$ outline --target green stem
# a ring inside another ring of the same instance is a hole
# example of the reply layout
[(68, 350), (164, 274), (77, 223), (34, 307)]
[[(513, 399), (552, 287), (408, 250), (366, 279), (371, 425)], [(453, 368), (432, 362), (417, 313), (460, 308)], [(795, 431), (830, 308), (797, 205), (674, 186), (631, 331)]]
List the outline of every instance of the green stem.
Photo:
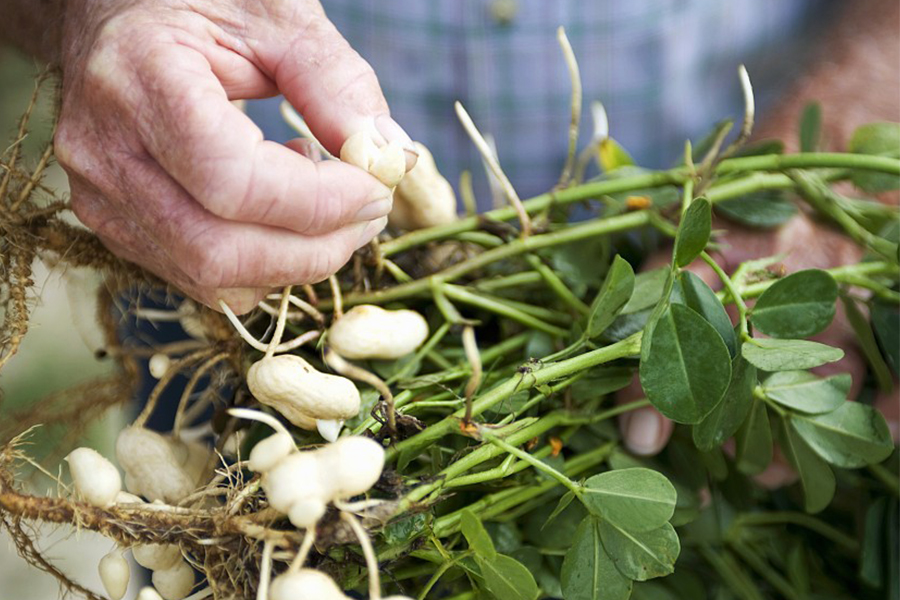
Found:
[(495, 435), (488, 433), (485, 428), (481, 428), (480, 432), (483, 438), (492, 444), (502, 449), (506, 452), (516, 457), (560, 482), (564, 486), (574, 493), (576, 496), (580, 496), (582, 488), (563, 474), (557, 470), (528, 453), (504, 441)]
[(475, 285), (477, 290), (487, 292), (495, 292), (510, 288), (519, 290), (524, 287), (529, 286), (536, 285), (544, 281), (543, 277), (539, 273), (532, 271), (523, 272), (479, 281)]
[(858, 541), (823, 521), (807, 514), (787, 511), (774, 511), (770, 512), (750, 513), (742, 514), (736, 517), (732, 525), (732, 529), (747, 526), (782, 526), (788, 524), (800, 526), (819, 534), (834, 543), (845, 548), (851, 554), (857, 554), (860, 549)]
[(735, 287), (731, 279), (720, 266), (707, 252), (703, 251), (700, 255), (703, 261), (707, 263), (713, 270), (722, 282), (725, 289), (737, 307), (741, 335), (745, 338), (749, 338), (749, 327), (747, 319), (748, 308), (740, 293)]
[(742, 559), (755, 571), (760, 575), (787, 600), (804, 600), (804, 596), (797, 592), (790, 583), (751, 548), (747, 544), (735, 541), (729, 544), (733, 551)]
[(579, 299), (565, 284), (553, 270), (543, 263), (539, 257), (532, 254), (526, 257), (526, 259), (535, 271), (542, 277), (544, 281), (554, 294), (567, 305), (578, 313), (584, 315), (589, 313), (590, 307)]
[(716, 571), (720, 577), (741, 600), (766, 600), (753, 581), (740, 567), (731, 554), (704, 546), (700, 546), (699, 551), (703, 557)]
[(873, 476), (885, 485), (892, 494), (896, 497), (900, 497), (900, 478), (895, 474), (880, 464), (868, 465), (868, 469)]
[[(556, 363), (546, 364), (526, 375), (515, 375), (478, 397), (473, 404), (472, 414), (476, 416), (501, 402), (520, 389), (527, 389), (569, 376), (580, 371), (614, 360), (638, 355), (640, 351), (641, 331), (627, 338), (611, 345), (576, 356)], [(459, 410), (416, 435), (400, 442), (387, 450), (386, 461), (394, 461), (401, 452), (414, 455), (435, 441), (458, 428), (460, 420), (464, 414), (464, 410)]]
[[(891, 263), (878, 261), (864, 262), (852, 265), (845, 265), (825, 270), (839, 283), (854, 283), (851, 279), (861, 276), (887, 275), (897, 277), (900, 273), (900, 267)], [(777, 281), (776, 279), (748, 285), (741, 290), (741, 296), (745, 299), (758, 297)]]
[(452, 300), (478, 308), (506, 317), (523, 325), (549, 334), (555, 337), (562, 337), (568, 334), (566, 330), (546, 322), (533, 314), (536, 312), (544, 318), (558, 319), (561, 315), (549, 310), (499, 298), (474, 293), (462, 286), (443, 284), (443, 290), (445, 295)]
[(872, 170), (900, 176), (900, 162), (897, 158), (873, 155), (842, 153), (813, 152), (813, 153), (775, 154), (734, 158), (724, 160), (716, 167), (716, 174), (720, 176), (735, 172), (756, 171), (781, 171), (789, 169), (802, 169), (831, 168)]

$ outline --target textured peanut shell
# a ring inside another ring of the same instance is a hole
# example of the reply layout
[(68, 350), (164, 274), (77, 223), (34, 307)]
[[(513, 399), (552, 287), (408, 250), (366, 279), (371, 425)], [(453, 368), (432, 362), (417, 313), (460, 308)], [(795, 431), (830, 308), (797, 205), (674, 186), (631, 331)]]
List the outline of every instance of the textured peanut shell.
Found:
[(121, 476), (115, 466), (108, 460), (93, 449), (81, 447), (71, 452), (66, 458), (76, 489), (81, 497), (88, 503), (101, 508), (106, 507), (114, 503), (117, 495), (121, 490), (122, 484)]
[(191, 493), (196, 488), (196, 483), (184, 469), (169, 439), (155, 432), (139, 427), (130, 427), (121, 431), (116, 442), (116, 452), (119, 463), (126, 472), (126, 486), (129, 492), (143, 496), (150, 501), (160, 500), (170, 504), (176, 503)]
[(428, 335), (428, 325), (424, 318), (413, 310), (403, 310), (389, 311), (373, 305), (360, 305), (352, 308), (330, 327), (328, 334), (328, 342), (333, 350), (343, 357), (349, 359), (396, 359), (411, 353), (423, 343)]
[(251, 366), (247, 375), (248, 388), (257, 400), (275, 409), (296, 426), (306, 429), (315, 429), (316, 419), (335, 420), (346, 420), (358, 414), (360, 405), (360, 395), (355, 385), (347, 378), (319, 372), (306, 361), (298, 356), (285, 354), (262, 359)]
[(414, 230), (451, 223), (457, 220), (457, 200), (452, 186), (440, 173), (431, 153), (423, 144), (415, 142), (419, 154), (416, 164), (402, 179), (395, 190), (393, 207), (389, 215), (389, 221), (392, 226), (406, 230)]

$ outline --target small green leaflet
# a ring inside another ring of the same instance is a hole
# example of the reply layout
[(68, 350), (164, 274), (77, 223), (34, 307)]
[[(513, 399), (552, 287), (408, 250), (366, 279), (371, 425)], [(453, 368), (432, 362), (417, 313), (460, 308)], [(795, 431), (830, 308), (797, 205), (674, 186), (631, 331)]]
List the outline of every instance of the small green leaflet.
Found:
[(486, 590), (497, 600), (535, 600), (540, 593), (532, 573), (521, 563), (508, 555), (498, 554), (491, 560), (476, 554), (476, 561), (480, 569)]
[(711, 206), (708, 200), (701, 197), (693, 200), (687, 209), (679, 226), (674, 245), (674, 258), (676, 266), (683, 267), (691, 263), (705, 248), (709, 240), (711, 229)]
[(478, 556), (488, 560), (492, 560), (496, 558), (497, 554), (492, 539), (477, 516), (470, 510), (465, 510), (461, 512), (460, 521), (461, 530), (467, 541), (470, 548)]
[(836, 483), (833, 472), (827, 463), (821, 459), (787, 423), (783, 422), (781, 440), (781, 448), (788, 460), (800, 476), (800, 481), (803, 489), (805, 502), (805, 510), (810, 513), (816, 513), (825, 509), (830, 503), (835, 493)]
[(605, 172), (610, 172), (622, 167), (631, 166), (635, 164), (634, 160), (622, 146), (612, 138), (607, 137), (600, 142), (598, 150), (598, 162), (601, 169)]
[(817, 415), (793, 415), (791, 422), (796, 431), (817, 454), (832, 465), (845, 468), (856, 468), (871, 464), (877, 464), (889, 456), (893, 450), (894, 446), (888, 426), (883, 415), (872, 407), (856, 402), (845, 402), (837, 409), (829, 413)]
[(842, 350), (816, 342), (804, 340), (791, 340), (755, 338), (742, 344), (741, 351), (744, 358), (759, 369), (772, 372), (777, 371), (810, 369), (828, 363), (835, 362), (843, 358), (844, 354)]
[(546, 527), (562, 512), (566, 509), (575, 497), (574, 492), (570, 490), (560, 498), (558, 503), (541, 528), (542, 530)]
[(753, 405), (753, 391), (757, 383), (757, 369), (745, 360), (742, 356), (738, 355), (732, 361), (732, 372), (731, 381), (722, 401), (715, 408), (702, 422), (693, 427), (692, 433), (694, 442), (698, 449), (706, 451), (722, 445), (726, 440), (732, 437), (745, 420)]
[(763, 383), (762, 390), (768, 398), (780, 404), (804, 413), (817, 414), (830, 412), (836, 409), (846, 400), (851, 386), (852, 380), (850, 374), (840, 374), (824, 378), (820, 378), (813, 374), (806, 371), (784, 371), (773, 374)]
[(659, 472), (644, 468), (630, 468), (610, 471), (592, 476), (585, 481), (581, 495), (582, 501), (589, 512), (614, 523), (631, 531), (645, 531), (655, 529), (668, 522), (673, 515), (677, 499), (676, 490), (669, 480)]
[(634, 288), (635, 278), (632, 267), (627, 261), (616, 255), (598, 294), (592, 303), (585, 330), (585, 338), (593, 339), (602, 333), (613, 321), (630, 299)]
[(844, 307), (846, 316), (856, 336), (858, 344), (865, 356), (875, 378), (878, 382), (880, 390), (885, 393), (890, 392), (893, 387), (893, 381), (890, 370), (880, 350), (871, 326), (868, 320), (851, 297), (841, 294), (841, 302)]
[(736, 434), (736, 465), (738, 470), (744, 474), (751, 475), (760, 473), (771, 463), (773, 455), (773, 443), (771, 430), (766, 407), (763, 401), (754, 399), (753, 405), (747, 418)]
[(695, 311), (716, 329), (727, 346), (732, 357), (736, 354), (736, 341), (732, 323), (722, 303), (708, 285), (698, 276), (688, 271), (684, 271), (677, 277), (673, 290), (671, 302), (683, 304)]
[(598, 519), (588, 515), (579, 526), (571, 545), (565, 556), (561, 570), (561, 586), (565, 600), (626, 600), (630, 597), (632, 589), (632, 581), (621, 574), (603, 548), (599, 531)]
[[(853, 134), (848, 146), (850, 152), (862, 154), (896, 156), (900, 147), (900, 123), (878, 122), (864, 125), (858, 128)], [(851, 179), (856, 186), (869, 193), (877, 193), (900, 188), (900, 176), (861, 170), (853, 171)]]
[(778, 338), (805, 338), (823, 331), (833, 321), (838, 291), (837, 284), (829, 274), (821, 270), (811, 269), (794, 273), (776, 282), (761, 295), (750, 314), (750, 320), (757, 329), (767, 335)]
[(623, 529), (613, 522), (603, 519), (599, 524), (601, 538), (605, 549), (618, 569), (624, 576), (637, 581), (642, 581), (671, 574), (674, 570), (674, 565), (680, 552), (680, 542), (677, 534), (670, 523), (666, 523), (661, 527), (650, 531), (634, 532)]
[(800, 152), (816, 152), (819, 146), (821, 127), (821, 106), (815, 102), (810, 102), (804, 108), (800, 119), (799, 138)]
[(795, 205), (787, 199), (783, 191), (779, 190), (764, 190), (745, 195), (741, 197), (717, 202), (715, 206), (715, 211), (729, 220), (759, 229), (769, 229), (780, 226), (790, 220), (798, 211)]
[(663, 267), (640, 273), (636, 275), (634, 282), (633, 294), (622, 310), (622, 314), (633, 314), (656, 305), (661, 298), (665, 288), (668, 275), (670, 271), (668, 267)]
[(648, 399), (662, 414), (679, 423), (696, 424), (703, 420), (721, 400), (729, 384), (731, 376), (731, 359), (728, 349), (717, 331), (698, 314), (684, 305), (674, 304), (666, 309), (656, 323), (649, 340), (651, 344), (648, 352), (642, 354), (640, 366), (640, 381)]

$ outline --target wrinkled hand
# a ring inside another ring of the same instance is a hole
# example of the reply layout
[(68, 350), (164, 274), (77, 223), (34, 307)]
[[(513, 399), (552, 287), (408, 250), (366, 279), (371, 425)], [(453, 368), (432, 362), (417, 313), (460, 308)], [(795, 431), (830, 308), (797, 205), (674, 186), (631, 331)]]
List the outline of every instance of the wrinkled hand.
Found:
[[(780, 265), (773, 265), (774, 269), (790, 273), (809, 268), (825, 269), (844, 264), (854, 264), (862, 258), (862, 251), (844, 235), (828, 227), (816, 223), (801, 213), (776, 231), (770, 233), (738, 226), (725, 220), (714, 225), (714, 229), (725, 229), (729, 233), (721, 240), (723, 251), (711, 253), (727, 273), (732, 273), (742, 262), (767, 256), (786, 255)], [(844, 349), (844, 359), (811, 370), (823, 376), (849, 371), (854, 381), (849, 396), (854, 399), (859, 391), (866, 372), (865, 360), (855, 342), (855, 335), (845, 316), (842, 304), (838, 303), (836, 316), (829, 328), (811, 339)], [(634, 453), (644, 455), (656, 454), (666, 445), (674, 425), (653, 408), (644, 408), (623, 415), (620, 424), (626, 446)], [(760, 482), (771, 487), (778, 487), (792, 480), (795, 476), (783, 460), (776, 460), (759, 478)], [(710, 267), (698, 260), (689, 268), (714, 289), (721, 289), (721, 283)], [(891, 423), (896, 423), (898, 410), (896, 399), (884, 393), (877, 404)], [(649, 258), (646, 268), (651, 269), (667, 264), (671, 253), (661, 253)], [(640, 383), (636, 381), (622, 394), (623, 398), (640, 398)]]
[(70, 177), (72, 210), (113, 252), (152, 271), (200, 301), (214, 306), (220, 296), (240, 312), (249, 311), (271, 286), (320, 281), (339, 269), (357, 249), (382, 231), (391, 205), (389, 189), (361, 169), (336, 161), (314, 162), (288, 146), (264, 140), (261, 131), (229, 100), (272, 96), (281, 92), (306, 119), (315, 135), (335, 155), (350, 134), (367, 130), (378, 144), (396, 140), (407, 149), (407, 168), (416, 162), (411, 140), (391, 118), (374, 72), (330, 24), (318, 2), (313, 0), (143, 1), (125, 3), (84, 0), (70, 2), (64, 29), (62, 106), (55, 141), (56, 156)]

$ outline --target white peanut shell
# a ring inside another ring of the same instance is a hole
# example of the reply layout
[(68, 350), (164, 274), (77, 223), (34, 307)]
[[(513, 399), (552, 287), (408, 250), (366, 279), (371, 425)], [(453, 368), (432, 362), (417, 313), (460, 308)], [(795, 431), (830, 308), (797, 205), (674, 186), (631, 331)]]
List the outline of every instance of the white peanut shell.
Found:
[(416, 164), (405, 176), (395, 189), (393, 207), (389, 215), (390, 225), (406, 230), (415, 230), (454, 222), (457, 218), (457, 201), (452, 185), (440, 174), (431, 152), (422, 144), (416, 141), (415, 145), (419, 155)]
[(262, 403), (275, 409), (296, 426), (306, 429), (315, 429), (317, 420), (345, 420), (358, 415), (360, 406), (360, 394), (353, 382), (346, 378), (319, 372), (299, 356), (287, 354), (260, 359), (251, 366), (247, 375), (248, 386), (254, 397)]
[(128, 427), (120, 432), (116, 444), (116, 450), (118, 461), (126, 472), (125, 482), (129, 492), (143, 496), (152, 502), (158, 500), (172, 504), (176, 503), (195, 490), (197, 483), (185, 469), (183, 464), (187, 462), (188, 450), (160, 434), (140, 427)]
[(332, 579), (328, 575), (313, 569), (301, 569), (292, 573), (286, 573), (275, 578), (271, 584), (269, 596), (269, 600), (347, 600), (347, 598)]
[(121, 490), (122, 482), (118, 469), (111, 462), (96, 451), (90, 448), (82, 447), (73, 451), (66, 457), (75, 487), (79, 495), (88, 503), (94, 506), (104, 508), (114, 503), (117, 495)]
[(419, 347), (428, 337), (429, 330), (426, 320), (417, 312), (410, 310), (386, 310), (374, 305), (357, 305), (347, 312), (330, 327), (328, 334), (328, 342), (331, 348), (341, 356), (348, 359), (376, 359), (393, 360), (409, 354)]

